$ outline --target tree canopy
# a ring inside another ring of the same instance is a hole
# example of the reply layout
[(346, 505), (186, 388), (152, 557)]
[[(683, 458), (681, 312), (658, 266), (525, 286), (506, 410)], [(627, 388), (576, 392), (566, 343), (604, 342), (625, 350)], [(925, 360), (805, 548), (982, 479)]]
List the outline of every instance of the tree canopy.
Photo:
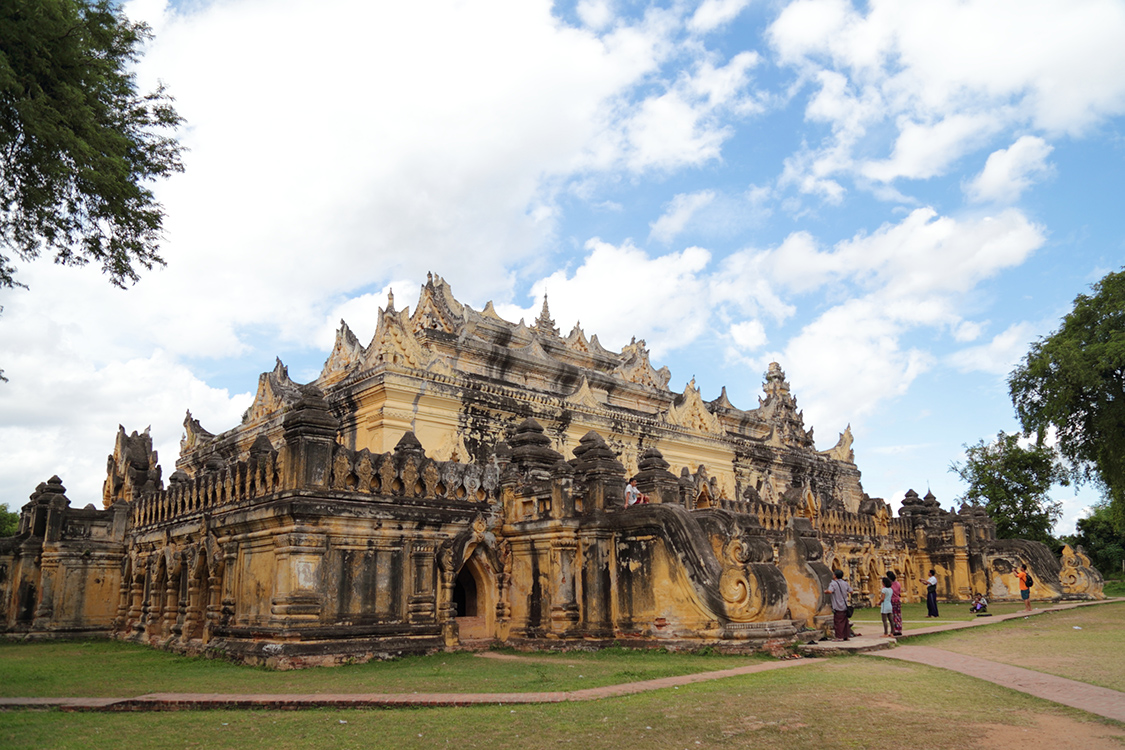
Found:
[(164, 262), (158, 252), (164, 214), (148, 183), (182, 170), (181, 147), (171, 134), (182, 121), (162, 87), (148, 94), (138, 94), (133, 67), (150, 32), (146, 24), (130, 22), (112, 0), (5, 0), (0, 5), (0, 288), (18, 286), (12, 256), (31, 261), (47, 250), (58, 264), (73, 265), (97, 262), (115, 286), (138, 280), (138, 271)]
[(1069, 483), (1066, 470), (1051, 447), (1038, 443), (1025, 447), (1020, 445), (1021, 435), (1000, 432), (994, 442), (986, 443), (983, 439), (973, 446), (966, 446), (966, 461), (962, 464), (954, 463), (949, 467), (968, 484), (968, 489), (960, 499), (975, 505), (983, 505), (996, 524), (998, 538), (1020, 538), (1040, 541), (1050, 545), (1054, 542), (1052, 531), (1055, 522), (1061, 515), (1061, 503), (1051, 501), (1047, 493), (1053, 485)]
[(20, 519), (20, 513), (9, 511), (6, 506), (0, 505), (0, 538), (13, 536), (17, 533)]
[(1034, 343), (1023, 361), (1009, 376), (1010, 395), (1024, 429), (1041, 435), (1054, 428), (1059, 452), (1086, 478), (1100, 482), (1110, 501), (1111, 514), (1118, 531), (1125, 531), (1125, 272), (1114, 272), (1093, 285), (1091, 295), (1079, 295), (1057, 331)]
[(1089, 516), (1078, 520), (1076, 525), (1077, 533), (1068, 539), (1070, 543), (1082, 546), (1091, 559), (1094, 566), (1105, 576), (1120, 576), (1123, 571), (1123, 560), (1125, 560), (1125, 534), (1115, 529), (1111, 518), (1109, 504), (1103, 501), (1094, 506)]

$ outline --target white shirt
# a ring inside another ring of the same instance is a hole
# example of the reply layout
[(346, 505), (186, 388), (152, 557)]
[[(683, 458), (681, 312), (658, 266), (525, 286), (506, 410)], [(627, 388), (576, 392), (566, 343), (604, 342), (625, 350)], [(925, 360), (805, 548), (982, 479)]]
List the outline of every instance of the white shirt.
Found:
[(640, 492), (638, 488), (631, 484), (627, 484), (625, 491), (626, 506), (630, 506), (637, 503), (640, 496)]

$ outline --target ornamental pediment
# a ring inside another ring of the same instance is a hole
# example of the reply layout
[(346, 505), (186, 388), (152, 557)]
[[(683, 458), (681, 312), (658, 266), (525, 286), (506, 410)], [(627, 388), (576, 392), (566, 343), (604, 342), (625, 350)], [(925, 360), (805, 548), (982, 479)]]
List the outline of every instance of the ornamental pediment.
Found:
[(368, 367), (387, 366), (417, 369), (425, 369), (431, 359), (413, 333), (408, 307), (401, 312), (394, 311), (393, 301), (389, 301), (386, 309), (380, 309), (378, 324), (374, 335), (365, 352), (364, 365)]
[(363, 360), (364, 354), (364, 348), (344, 320), (340, 320), (340, 326), (336, 333), (336, 339), (332, 350), (321, 372), (320, 381), (327, 383), (332, 383), (341, 380), (355, 365)]
[(277, 358), (274, 370), (260, 375), (258, 386), (254, 401), (244, 414), (242, 423), (247, 424), (268, 417), (285, 410), (299, 399), (299, 385), (289, 378), (287, 367)]
[(706, 405), (700, 396), (700, 390), (694, 386), (693, 381), (686, 385), (679, 403), (671, 406), (667, 414), (667, 421), (690, 430), (707, 433), (721, 433), (722, 429), (717, 417), (708, 410)]

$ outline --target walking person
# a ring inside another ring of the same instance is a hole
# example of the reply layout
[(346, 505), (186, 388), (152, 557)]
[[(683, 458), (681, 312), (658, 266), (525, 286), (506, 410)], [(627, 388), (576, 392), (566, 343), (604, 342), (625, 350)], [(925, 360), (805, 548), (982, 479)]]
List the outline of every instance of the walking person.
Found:
[(922, 581), (927, 587), (927, 618), (939, 618), (937, 602), (937, 588), (936, 570), (930, 569), (928, 579), (922, 579)]
[(901, 605), (902, 601), (901, 596), (902, 588), (901, 583), (897, 581), (897, 577), (894, 571), (888, 571), (887, 577), (891, 582), (890, 588), (892, 592), (891, 599), (891, 621), (892, 635), (897, 637), (902, 635), (902, 610)]
[(830, 602), (833, 613), (834, 641), (849, 641), (850, 626), (847, 612), (849, 599), (852, 590), (848, 582), (843, 579), (844, 574), (842, 570), (835, 570), (835, 576), (824, 593), (830, 595)]
[(1024, 603), (1025, 611), (1032, 611), (1030, 599), (1030, 592), (1032, 581), (1030, 574), (1028, 573), (1026, 564), (1022, 564), (1020, 570), (1016, 573), (1019, 581), (1020, 595)]
[(891, 587), (892, 581), (887, 577), (882, 578), (882, 584), (880, 606), (880, 611), (884, 632), (883, 637), (893, 637), (892, 611), (892, 602), (893, 592)]

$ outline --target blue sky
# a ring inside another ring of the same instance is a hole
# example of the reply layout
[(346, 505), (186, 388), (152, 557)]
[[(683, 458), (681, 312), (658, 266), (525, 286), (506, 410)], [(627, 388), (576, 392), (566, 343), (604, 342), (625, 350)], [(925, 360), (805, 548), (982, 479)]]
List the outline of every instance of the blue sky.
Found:
[[(262, 373), (280, 357), (299, 381), (317, 376), (341, 317), (365, 340), (392, 287), (399, 307), (412, 305), (428, 270), (446, 277), (460, 300), (480, 310), (490, 299), (508, 320), (536, 317), (544, 292), (564, 333), (577, 322), (611, 349), (643, 337), (678, 391), (693, 377), (709, 400), (725, 385), (735, 406), (753, 408), (769, 361), (780, 361), (823, 450), (851, 423), (865, 491), (896, 503), (907, 489), (931, 489), (948, 508), (963, 489), (948, 468), (966, 445), (1016, 427), (1004, 379), (1034, 339), (1055, 329), (1076, 295), (1125, 260), (1119, 186), (1124, 182), (1125, 4), (1117, 0), (891, 3), (838, 0), (665, 2), (493, 0), (419, 3), (253, 0), (178, 3), (134, 0), (125, 9), (156, 31), (137, 73), (143, 88), (164, 81), (185, 119), (186, 172), (155, 187), (167, 210), (165, 267), (124, 292), (111, 288), (95, 269), (62, 269), (43, 261), (18, 268), (29, 289), (3, 292), (0, 345), (9, 382), (0, 391), (0, 501), (19, 508), (39, 482), (59, 473), (75, 506), (96, 503), (117, 426), (152, 431), (167, 477), (172, 471), (187, 408), (213, 433), (235, 426)], [(1065, 534), (1096, 494), (1059, 487)]]

